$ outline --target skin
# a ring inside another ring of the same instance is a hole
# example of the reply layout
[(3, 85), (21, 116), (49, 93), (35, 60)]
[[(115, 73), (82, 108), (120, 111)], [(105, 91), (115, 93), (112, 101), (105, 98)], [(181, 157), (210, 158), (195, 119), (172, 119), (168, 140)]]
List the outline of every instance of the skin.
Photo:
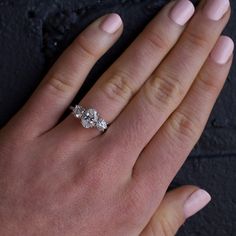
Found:
[(81, 105), (97, 109), (103, 118), (112, 124), (103, 135), (95, 129), (84, 129), (77, 120), (71, 115), (59, 123), (60, 117), (68, 107), (97, 60), (112, 46), (122, 33), (123, 27), (110, 36), (98, 27), (104, 16), (98, 19), (80, 34), (54, 65), (26, 104), (0, 131), (0, 236), (7, 236), (42, 236), (73, 236), (102, 235), (157, 236), (174, 235), (186, 219), (183, 210), (183, 205), (188, 196), (198, 188), (193, 186), (185, 186), (166, 194), (168, 186), (200, 137), (211, 111), (227, 77), (232, 62), (232, 58), (224, 65), (217, 64), (208, 56), (229, 19), (230, 9), (220, 21), (211, 21), (204, 16), (202, 10), (203, 1), (198, 7), (194, 16), (188, 25), (178, 26), (167, 16), (174, 3), (172, 1), (158, 14), (125, 52), (114, 62), (82, 100)]

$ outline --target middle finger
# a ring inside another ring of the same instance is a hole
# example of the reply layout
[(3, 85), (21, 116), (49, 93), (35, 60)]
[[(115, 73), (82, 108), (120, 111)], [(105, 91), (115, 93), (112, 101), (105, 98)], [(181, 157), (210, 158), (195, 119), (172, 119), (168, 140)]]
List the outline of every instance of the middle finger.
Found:
[(128, 143), (132, 144), (126, 149), (130, 160), (125, 159), (127, 165), (128, 160), (133, 165), (136, 160), (136, 158), (152, 138), (166, 120), (182, 101), (203, 65), (229, 19), (230, 13), (229, 0), (208, 0), (200, 4), (195, 15), (177, 44), (138, 93), (109, 129), (105, 138), (114, 139), (117, 145), (126, 147)]

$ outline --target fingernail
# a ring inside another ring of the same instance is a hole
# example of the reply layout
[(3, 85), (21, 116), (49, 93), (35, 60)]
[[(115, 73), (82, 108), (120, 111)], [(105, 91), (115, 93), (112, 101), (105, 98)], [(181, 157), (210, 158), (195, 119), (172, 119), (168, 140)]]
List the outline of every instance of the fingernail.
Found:
[(221, 64), (226, 64), (232, 55), (234, 50), (234, 44), (233, 40), (229, 37), (225, 36), (221, 36), (218, 40), (216, 44), (211, 53), (211, 57), (216, 63)]
[(186, 218), (188, 218), (190, 217), (199, 211), (203, 208), (210, 202), (211, 198), (211, 196), (204, 190), (200, 189), (196, 191), (189, 196), (184, 205), (184, 213)]
[(169, 15), (172, 20), (177, 24), (182, 26), (183, 25), (187, 23), (189, 19), (193, 16), (195, 9), (193, 3), (188, 0), (178, 0), (177, 2), (171, 10)]
[(101, 23), (100, 26), (101, 29), (107, 33), (112, 34), (114, 33), (121, 27), (122, 23), (121, 17), (117, 14), (116, 13), (112, 13), (110, 14), (106, 17), (105, 18)]
[(230, 5), (230, 4), (229, 0), (207, 0), (203, 10), (207, 17), (212, 20), (217, 21), (221, 19), (227, 11)]

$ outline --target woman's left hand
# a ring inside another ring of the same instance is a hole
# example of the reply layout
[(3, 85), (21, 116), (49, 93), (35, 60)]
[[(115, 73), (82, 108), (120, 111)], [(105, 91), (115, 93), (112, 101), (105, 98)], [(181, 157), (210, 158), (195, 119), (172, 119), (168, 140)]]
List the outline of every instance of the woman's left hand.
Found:
[[(117, 15), (112, 14), (109, 18), (101, 17), (82, 32), (51, 69), (31, 98), (20, 111), (0, 132), (0, 236), (78, 236), (96, 236), (100, 235), (125, 236), (173, 236), (184, 221), (210, 201), (210, 195), (194, 186), (186, 186), (165, 194), (168, 186), (200, 137), (213, 106), (225, 82), (232, 62), (233, 42), (227, 37), (219, 37), (230, 17), (230, 6), (227, 0), (202, 1), (195, 12), (192, 3), (186, 0), (170, 1), (133, 43), (102, 76), (81, 101), (81, 105), (98, 109), (99, 113), (111, 124), (106, 133), (102, 134), (95, 129), (85, 129), (73, 115), (69, 115), (65, 120), (59, 121), (62, 115), (70, 104), (94, 64), (112, 45), (122, 33), (121, 20)], [(93, 115), (89, 119), (86, 115), (84, 119), (94, 123)]]

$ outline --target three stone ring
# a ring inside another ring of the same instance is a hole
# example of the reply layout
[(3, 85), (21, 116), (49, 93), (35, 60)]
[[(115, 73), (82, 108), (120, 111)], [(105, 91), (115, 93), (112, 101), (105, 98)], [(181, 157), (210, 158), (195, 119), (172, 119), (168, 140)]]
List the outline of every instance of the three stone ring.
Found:
[(101, 118), (99, 114), (95, 109), (91, 108), (87, 109), (79, 105), (74, 106), (76, 107), (70, 107), (75, 118), (80, 119), (81, 123), (84, 128), (97, 128), (99, 131), (104, 132), (108, 127), (108, 123), (102, 118)]

